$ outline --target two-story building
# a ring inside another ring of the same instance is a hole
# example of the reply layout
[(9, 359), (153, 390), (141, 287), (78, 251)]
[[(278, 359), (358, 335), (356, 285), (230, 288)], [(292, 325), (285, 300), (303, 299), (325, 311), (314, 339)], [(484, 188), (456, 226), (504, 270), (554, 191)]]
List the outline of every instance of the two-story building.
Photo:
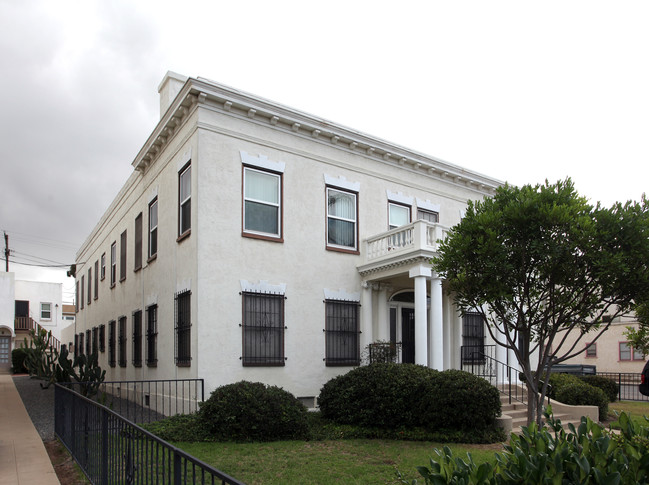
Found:
[(462, 319), (444, 289), (444, 283), (431, 269), (430, 261), (447, 229), (459, 222), (468, 200), (492, 196), (499, 181), (317, 117), (202, 78), (189, 78), (168, 72), (159, 87), (161, 118), (132, 163), (134, 171), (78, 252), (76, 260), (77, 305), (76, 334), (63, 337), (84, 353), (96, 348), (109, 380), (197, 377), (206, 379), (206, 390), (243, 379), (281, 386), (300, 397), (313, 398), (327, 380), (359, 364), (366, 345), (378, 340), (401, 342), (400, 360), (443, 369), (460, 367), (460, 346), (486, 344), (481, 321), (470, 314)]

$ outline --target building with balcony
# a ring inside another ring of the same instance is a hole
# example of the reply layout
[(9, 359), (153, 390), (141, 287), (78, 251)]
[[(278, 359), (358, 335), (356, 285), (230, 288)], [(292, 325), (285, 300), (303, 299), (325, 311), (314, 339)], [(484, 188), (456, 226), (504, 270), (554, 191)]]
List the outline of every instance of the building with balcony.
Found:
[(132, 163), (134, 171), (79, 250), (76, 259), (77, 312), (75, 333), (64, 336), (79, 353), (97, 349), (108, 380), (182, 378), (205, 378), (206, 390), (243, 379), (281, 386), (306, 401), (314, 397), (327, 380), (360, 364), (367, 345), (380, 340), (401, 343), (399, 360), (443, 369), (460, 367), (461, 345), (485, 345), (484, 328), (472, 315), (460, 316), (429, 263), (446, 231), (460, 220), (468, 200), (492, 196), (499, 181), (331, 122), (203, 78), (189, 78), (169, 72), (159, 86), (161, 118)]

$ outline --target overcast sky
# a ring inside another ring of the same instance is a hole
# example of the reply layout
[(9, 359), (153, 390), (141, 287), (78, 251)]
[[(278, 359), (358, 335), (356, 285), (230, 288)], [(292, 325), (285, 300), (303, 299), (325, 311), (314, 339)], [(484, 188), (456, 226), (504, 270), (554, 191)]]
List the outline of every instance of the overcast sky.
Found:
[[(580, 194), (609, 206), (616, 200), (640, 199), (649, 177), (649, 2), (643, 1), (390, 1), (182, 1), (38, 1), (0, 0), (0, 57), (3, 68), (0, 78), (0, 230), (7, 231), (13, 260), (38, 264), (68, 264), (132, 171), (132, 161), (160, 117), (157, 87), (168, 69), (191, 77), (206, 77), (516, 185), (573, 177)], [(64, 280), (64, 270), (52, 271), (10, 263), (18, 279)], [(64, 299), (72, 300), (73, 281), (64, 282)]]

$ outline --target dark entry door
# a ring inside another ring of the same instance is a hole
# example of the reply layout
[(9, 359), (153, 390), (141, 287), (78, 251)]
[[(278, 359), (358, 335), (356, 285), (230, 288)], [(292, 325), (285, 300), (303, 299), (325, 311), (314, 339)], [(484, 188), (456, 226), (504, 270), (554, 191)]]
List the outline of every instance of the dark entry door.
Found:
[(15, 300), (15, 317), (17, 318), (24, 317), (28, 317), (29, 315), (29, 301), (27, 301)]
[(415, 313), (413, 308), (402, 308), (402, 363), (415, 363)]

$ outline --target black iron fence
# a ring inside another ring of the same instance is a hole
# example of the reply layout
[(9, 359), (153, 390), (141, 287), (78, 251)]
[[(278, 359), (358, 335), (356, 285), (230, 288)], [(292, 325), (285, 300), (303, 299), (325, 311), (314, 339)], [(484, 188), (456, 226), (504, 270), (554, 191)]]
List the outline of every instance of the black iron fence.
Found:
[(649, 396), (642, 395), (639, 391), (639, 386), (641, 382), (641, 373), (617, 373), (597, 372), (596, 375), (613, 380), (619, 387), (618, 400), (643, 401), (649, 401)]
[(150, 433), (106, 407), (75, 392), (70, 388), (55, 384), (55, 433), (70, 452), (91, 483), (104, 485), (113, 484), (222, 484), (243, 485), (241, 482), (197, 459)]
[[(175, 380), (108, 381), (101, 384), (98, 392), (92, 399), (107, 407), (121, 416), (133, 422), (140, 423), (147, 423), (178, 414), (189, 414), (198, 411), (200, 402), (204, 401), (204, 379), (177, 379)], [(65, 383), (64, 385), (78, 392), (82, 391), (83, 383)]]

